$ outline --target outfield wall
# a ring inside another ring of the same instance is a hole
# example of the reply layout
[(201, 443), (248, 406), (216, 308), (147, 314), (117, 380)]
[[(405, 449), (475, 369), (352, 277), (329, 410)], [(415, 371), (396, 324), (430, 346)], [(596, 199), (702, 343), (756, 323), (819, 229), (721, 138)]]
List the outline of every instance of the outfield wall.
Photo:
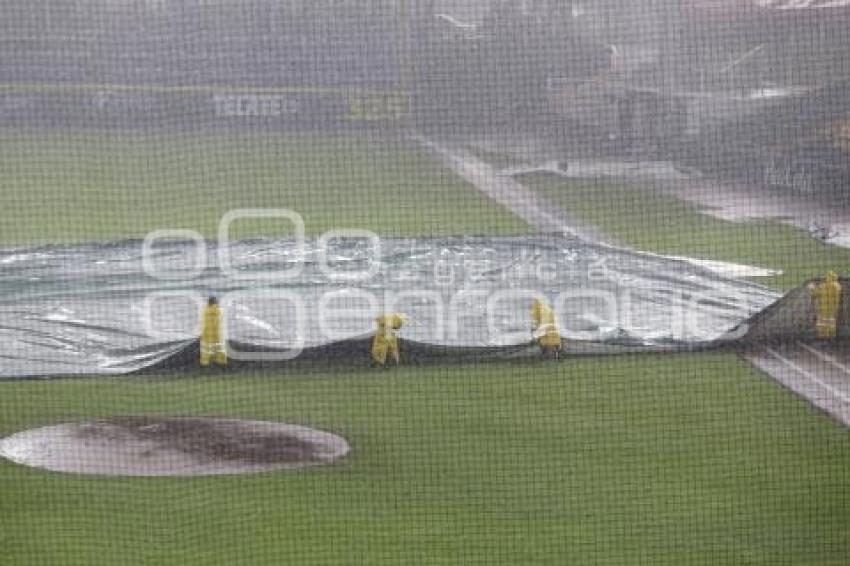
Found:
[(75, 128), (93, 127), (98, 128), (120, 127), (125, 128), (169, 127), (181, 129), (242, 126), (290, 129), (338, 129), (372, 127), (397, 128), (406, 126), (410, 110), (409, 95), (403, 91), (366, 89), (358, 87), (266, 87), (172, 86), (36, 84), (32, 85), (0, 85), (0, 124), (7, 126), (57, 126)]

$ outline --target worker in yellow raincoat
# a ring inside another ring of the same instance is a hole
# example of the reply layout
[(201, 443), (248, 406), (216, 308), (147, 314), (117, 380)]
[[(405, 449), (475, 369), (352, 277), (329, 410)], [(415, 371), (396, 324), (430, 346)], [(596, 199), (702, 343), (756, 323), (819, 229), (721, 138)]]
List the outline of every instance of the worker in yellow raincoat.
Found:
[(226, 366), (228, 361), (227, 356), (223, 328), (223, 316), (216, 297), (210, 297), (207, 305), (203, 310), (201, 317), (200, 358), (200, 365), (207, 368), (213, 360), (218, 366)]
[(537, 340), (544, 354), (559, 357), (562, 347), (562, 339), (556, 323), (555, 313), (548, 305), (537, 299), (535, 299), (532, 306), (532, 334)]
[(401, 328), (404, 322), (404, 316), (398, 313), (381, 315), (376, 318), (377, 330), (373, 340), (371, 351), (371, 357), (374, 364), (380, 367), (386, 367), (387, 359), (392, 360), (395, 364), (399, 364), (400, 360), (400, 355), (397, 337), (395, 333)]
[(816, 336), (821, 339), (834, 339), (837, 335), (837, 323), (842, 294), (842, 287), (835, 272), (830, 270), (823, 281), (813, 287), (812, 292), (816, 313)]

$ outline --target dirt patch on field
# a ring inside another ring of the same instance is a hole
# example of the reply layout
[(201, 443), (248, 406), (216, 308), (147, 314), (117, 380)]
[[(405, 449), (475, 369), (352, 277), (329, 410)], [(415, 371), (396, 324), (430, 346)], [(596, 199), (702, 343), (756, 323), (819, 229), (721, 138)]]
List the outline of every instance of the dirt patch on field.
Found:
[(317, 447), (311, 442), (292, 435), (284, 431), (260, 431), (237, 421), (220, 421), (195, 418), (159, 419), (144, 417), (118, 417), (81, 426), (78, 433), (81, 438), (103, 438), (116, 440), (146, 441), (155, 442), (163, 449), (180, 451), (204, 462), (220, 461), (253, 463), (308, 463), (318, 460)]
[(0, 441), (0, 455), (24, 465), (62, 472), (104, 475), (145, 476), (180, 476), (236, 474), (302, 468), (331, 463), (348, 454), (349, 446), (343, 438), (323, 431), (280, 423), (223, 419), (122, 416), (82, 423), (64, 424), (21, 432)]

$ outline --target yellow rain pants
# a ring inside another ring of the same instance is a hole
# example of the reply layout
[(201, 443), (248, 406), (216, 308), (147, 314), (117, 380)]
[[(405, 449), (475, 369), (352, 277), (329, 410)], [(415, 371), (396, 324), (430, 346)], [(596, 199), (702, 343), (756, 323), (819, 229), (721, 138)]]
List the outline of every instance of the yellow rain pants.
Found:
[(532, 308), (532, 328), (534, 335), (537, 339), (540, 346), (544, 351), (551, 353), (559, 353), (562, 347), (562, 338), (557, 327), (555, 315), (554, 311), (549, 307), (539, 300), (535, 299)]
[(207, 368), (213, 360), (219, 366), (225, 366), (228, 362), (223, 334), (222, 312), (218, 304), (205, 306), (201, 316), (200, 359), (200, 365)]
[(397, 337), (395, 331), (399, 330), (403, 325), (404, 319), (401, 314), (390, 314), (377, 317), (376, 322), (378, 327), (372, 343), (371, 354), (372, 361), (377, 365), (381, 366), (385, 366), (388, 358), (397, 364), (400, 362), (400, 355)]
[(837, 322), (842, 292), (842, 287), (838, 280), (836, 273), (831, 271), (827, 275), (825, 279), (814, 288), (812, 295), (815, 302), (816, 314), (816, 333), (818, 338), (825, 339), (831, 339), (837, 337)]

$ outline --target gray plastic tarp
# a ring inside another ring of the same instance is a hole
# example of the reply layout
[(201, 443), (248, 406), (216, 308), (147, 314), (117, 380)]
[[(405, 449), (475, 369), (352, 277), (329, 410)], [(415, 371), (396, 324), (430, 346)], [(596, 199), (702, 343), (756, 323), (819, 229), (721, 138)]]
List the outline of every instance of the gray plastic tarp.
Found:
[(0, 377), (130, 373), (163, 363), (197, 339), (199, 311), (208, 295), (218, 296), (224, 308), (228, 338), (255, 349), (287, 353), (274, 359), (290, 358), (303, 349), (317, 349), (370, 335), (379, 312), (398, 311), (408, 316), (399, 336), (409, 342), (437, 348), (481, 348), (490, 351), (531, 343), (530, 305), (539, 296), (555, 307), (563, 336), (568, 341), (652, 347), (687, 347), (716, 340), (777, 300), (777, 294), (749, 282), (725, 279), (688, 263), (550, 236), (526, 237), (400, 238), (377, 241), (356, 237), (306, 241), (302, 251), (292, 238), (246, 241), (226, 245), (227, 269), (222, 268), (219, 245), (208, 242), (161, 242), (146, 253), (142, 241), (50, 247), (0, 252)]

